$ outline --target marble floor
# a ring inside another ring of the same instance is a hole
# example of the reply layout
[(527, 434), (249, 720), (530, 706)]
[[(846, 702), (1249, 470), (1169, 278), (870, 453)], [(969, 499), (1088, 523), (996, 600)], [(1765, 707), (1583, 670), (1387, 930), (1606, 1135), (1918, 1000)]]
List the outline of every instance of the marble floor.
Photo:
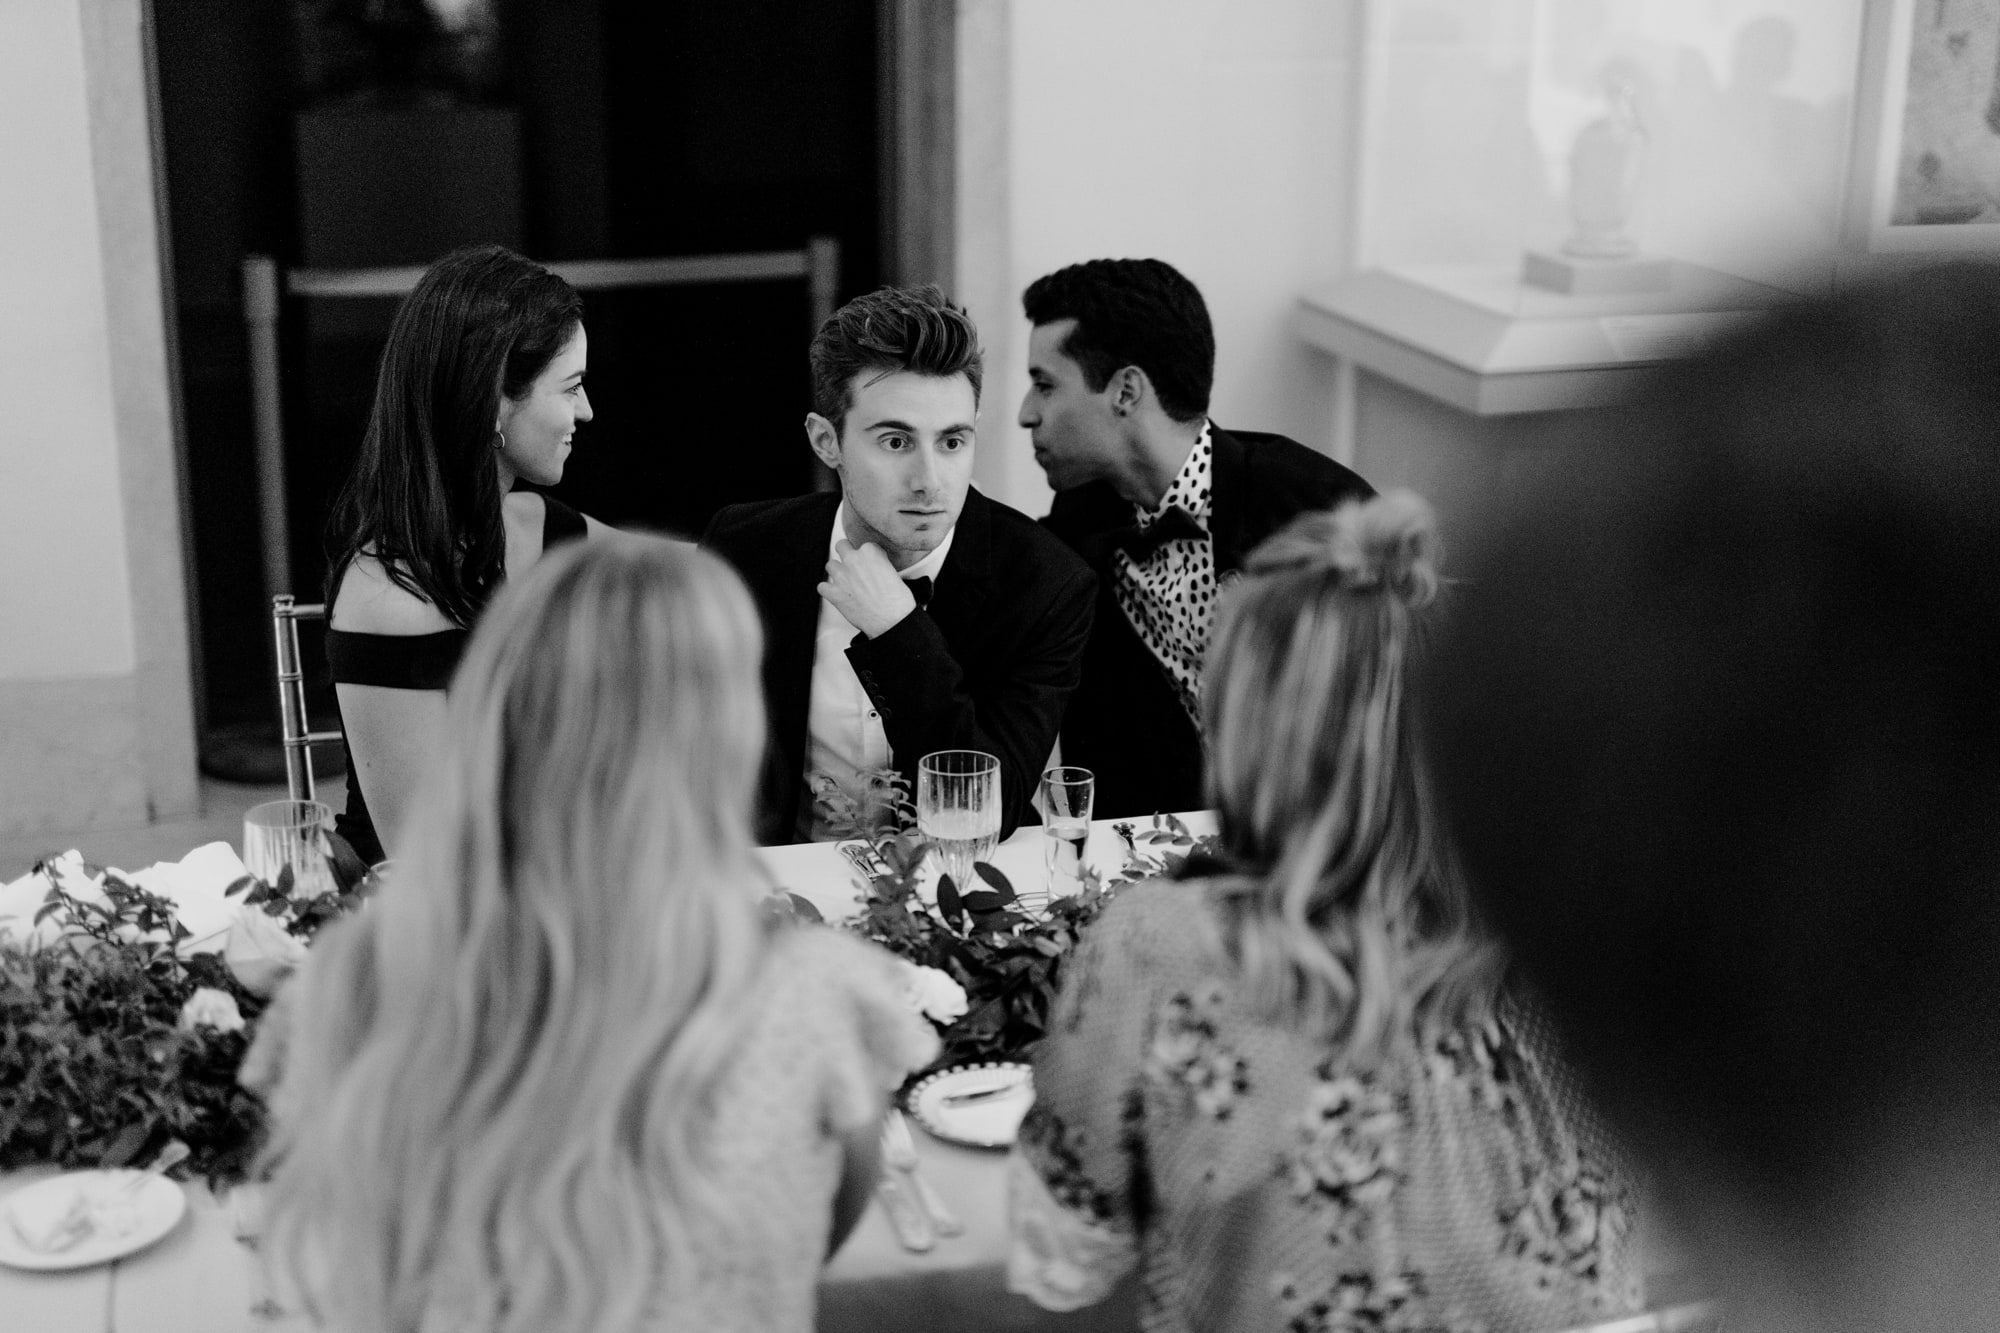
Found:
[[(80, 830), (49, 829), (20, 833), (0, 833), (0, 884), (26, 874), (40, 858), (75, 848), (90, 862), (126, 870), (136, 870), (163, 860), (177, 860), (195, 847), (221, 839), (241, 849), (243, 813), (260, 802), (286, 798), (284, 785), (256, 785), (225, 782), (204, 777), (201, 781), (200, 811), (195, 817), (126, 827), (98, 827)], [(345, 801), (344, 778), (334, 777), (317, 782), (317, 798), (339, 810)]]

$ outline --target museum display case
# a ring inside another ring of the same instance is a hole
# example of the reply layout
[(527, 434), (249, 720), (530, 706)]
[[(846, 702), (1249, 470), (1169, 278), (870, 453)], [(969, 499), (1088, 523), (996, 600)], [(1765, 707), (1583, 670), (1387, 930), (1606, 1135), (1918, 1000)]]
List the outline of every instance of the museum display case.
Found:
[(1490, 415), (1585, 405), (1615, 391), (1631, 368), (1658, 361), (1786, 296), (1830, 289), (1854, 227), (1857, 89), (1863, 87), (1864, 3), (1850, 0), (1370, 0), (1359, 120), (1352, 272), (1303, 297), (1299, 332), (1328, 351), (1468, 412)]

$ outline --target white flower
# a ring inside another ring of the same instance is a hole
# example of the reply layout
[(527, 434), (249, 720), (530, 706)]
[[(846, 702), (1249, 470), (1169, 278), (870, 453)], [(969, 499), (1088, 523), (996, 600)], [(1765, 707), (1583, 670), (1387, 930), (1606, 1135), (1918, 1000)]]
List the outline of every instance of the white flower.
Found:
[(183, 1007), (178, 1018), (178, 1028), (188, 1032), (200, 1027), (210, 1027), (225, 1033), (239, 1031), (245, 1027), (245, 1022), (233, 997), (226, 992), (215, 988), (203, 987), (196, 990)]
[(231, 923), (223, 951), (223, 960), (240, 983), (253, 994), (268, 998), (282, 980), (304, 961), (307, 947), (277, 920), (257, 907), (240, 906)]
[(947, 1025), (962, 1017), (968, 1010), (968, 998), (962, 986), (946, 973), (936, 968), (913, 964), (905, 961), (903, 998), (911, 1010), (940, 1025)]

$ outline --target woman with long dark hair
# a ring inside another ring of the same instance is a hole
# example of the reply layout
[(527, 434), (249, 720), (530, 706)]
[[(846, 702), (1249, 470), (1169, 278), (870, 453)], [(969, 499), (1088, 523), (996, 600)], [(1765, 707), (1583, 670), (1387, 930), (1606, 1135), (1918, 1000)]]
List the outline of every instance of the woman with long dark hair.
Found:
[(438, 738), (447, 686), (475, 619), (504, 577), (521, 572), (551, 546), (606, 529), (549, 495), (512, 489), (518, 480), (545, 487), (559, 482), (576, 427), (593, 416), (583, 384), (588, 350), (579, 295), (560, 276), (497, 245), (458, 250), (432, 264), (398, 311), (380, 361), (375, 397), (357, 463), (329, 518), (328, 654), (350, 756), (347, 809), (337, 826), (365, 861), (379, 861), (398, 841), (419, 764)]

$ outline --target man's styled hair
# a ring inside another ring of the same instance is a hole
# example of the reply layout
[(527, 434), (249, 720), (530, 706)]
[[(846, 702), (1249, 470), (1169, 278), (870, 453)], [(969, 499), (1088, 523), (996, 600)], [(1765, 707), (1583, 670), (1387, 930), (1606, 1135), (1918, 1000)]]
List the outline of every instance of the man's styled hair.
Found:
[(1112, 375), (1127, 366), (1137, 366), (1148, 376), (1165, 412), (1176, 421), (1191, 421), (1206, 415), (1214, 376), (1215, 342), (1210, 316), (1199, 290), (1173, 266), (1156, 259), (1097, 259), (1070, 266), (1036, 280), (1024, 292), (1023, 305), (1028, 320), (1037, 327), (1073, 318), (1077, 323), (1060, 350), (1078, 363), (1091, 390), (1102, 391)]
[(983, 358), (975, 325), (964, 308), (952, 302), (936, 284), (910, 288), (885, 287), (847, 302), (819, 327), (809, 352), (814, 409), (840, 432), (852, 403), (855, 377), (866, 373), (876, 378), (900, 372), (943, 378), (965, 375), (978, 401), (982, 383)]

